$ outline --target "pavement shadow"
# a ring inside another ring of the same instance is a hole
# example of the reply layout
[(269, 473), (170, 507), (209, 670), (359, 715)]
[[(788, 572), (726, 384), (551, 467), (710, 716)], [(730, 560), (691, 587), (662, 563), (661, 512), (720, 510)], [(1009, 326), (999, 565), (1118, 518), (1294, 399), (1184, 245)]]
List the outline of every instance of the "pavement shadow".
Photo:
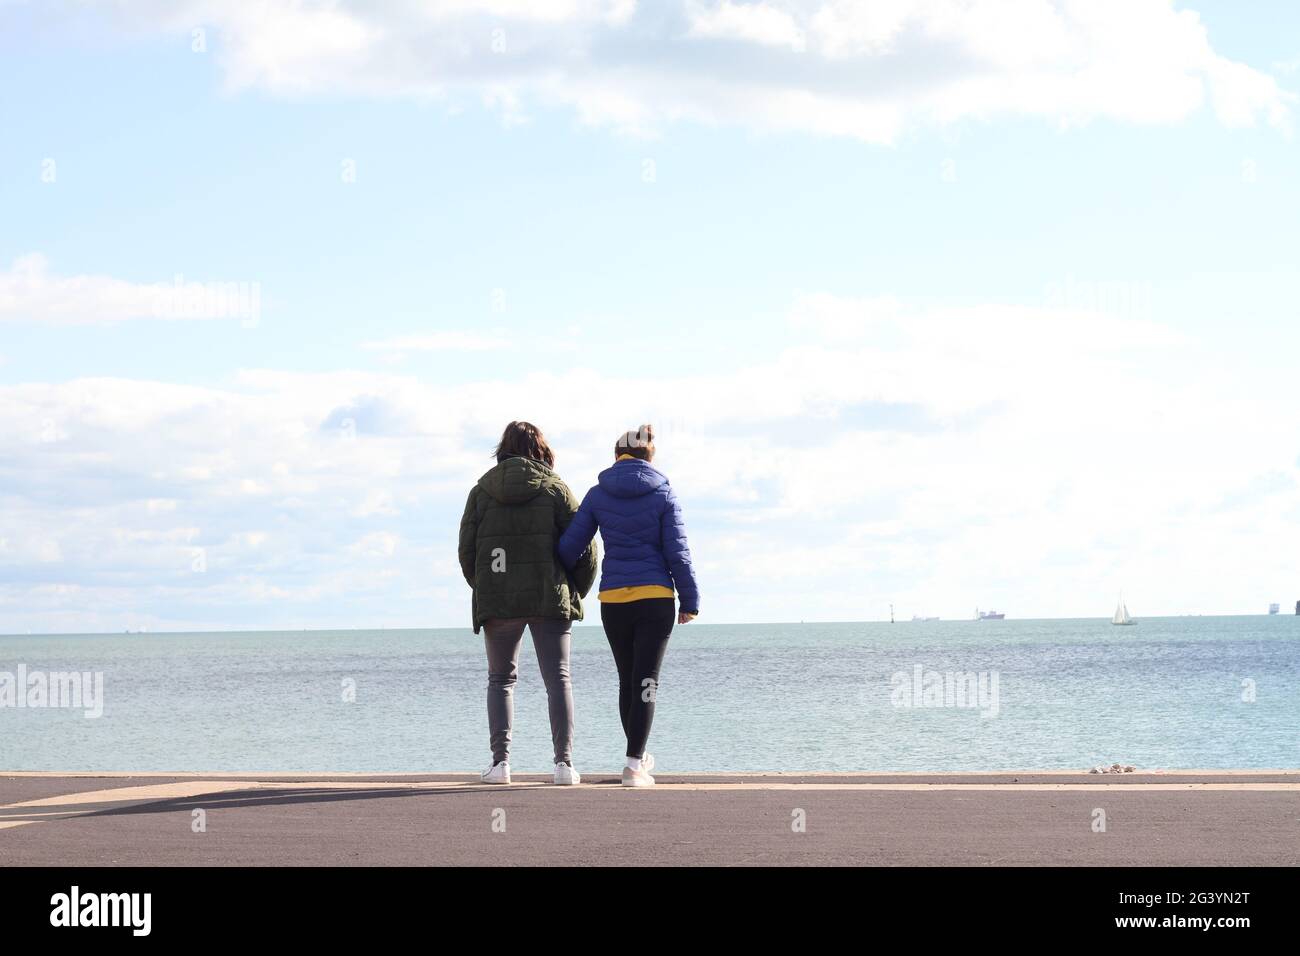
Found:
[[(307, 787), (273, 790), (231, 790), (193, 796), (164, 798), (156, 801), (120, 807), (108, 807), (80, 812), (81, 816), (110, 816), (176, 812), (197, 809), (230, 809), (397, 798), (459, 796), (475, 794), (519, 795), (552, 789), (554, 785), (496, 786), (477, 784), (468, 784), (464, 786), (431, 788), (368, 788), (348, 789)], [(75, 805), (59, 808), (59, 813), (78, 813)], [(593, 784), (619, 782), (617, 778), (607, 780), (591, 780)]]

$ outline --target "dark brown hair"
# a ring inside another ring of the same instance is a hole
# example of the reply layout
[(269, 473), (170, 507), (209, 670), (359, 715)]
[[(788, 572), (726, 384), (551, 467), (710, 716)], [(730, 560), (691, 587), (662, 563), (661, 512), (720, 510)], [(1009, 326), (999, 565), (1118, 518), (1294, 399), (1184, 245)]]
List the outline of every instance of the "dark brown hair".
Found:
[(553, 469), (555, 457), (540, 429), (527, 421), (512, 421), (505, 428), (495, 452), (496, 459), (500, 463), (511, 457), (525, 457), (540, 462)]
[(615, 447), (615, 457), (630, 455), (638, 459), (649, 462), (653, 459), (655, 453), (653, 425), (643, 424), (638, 429), (626, 432), (617, 441)]

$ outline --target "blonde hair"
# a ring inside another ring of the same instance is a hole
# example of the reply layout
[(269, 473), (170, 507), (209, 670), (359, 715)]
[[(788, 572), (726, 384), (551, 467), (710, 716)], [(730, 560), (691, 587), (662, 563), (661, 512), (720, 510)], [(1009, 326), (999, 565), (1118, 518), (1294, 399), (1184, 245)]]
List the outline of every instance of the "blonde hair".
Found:
[(653, 426), (649, 424), (644, 424), (635, 430), (629, 430), (619, 437), (615, 446), (615, 456), (629, 455), (635, 458), (649, 462), (653, 459), (655, 451)]

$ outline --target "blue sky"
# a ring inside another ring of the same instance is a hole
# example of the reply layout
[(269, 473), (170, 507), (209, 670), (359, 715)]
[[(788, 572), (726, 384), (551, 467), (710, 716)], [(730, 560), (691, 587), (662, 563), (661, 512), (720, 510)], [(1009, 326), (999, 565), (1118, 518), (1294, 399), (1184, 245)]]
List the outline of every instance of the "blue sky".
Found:
[[(604, 464), (614, 435), (647, 419), (661, 425), (661, 462), (683, 496), (710, 620), (876, 619), (889, 612), (968, 616), (976, 604), (1023, 616), (1107, 614), (1121, 588), (1135, 613), (1252, 612), (1300, 597), (1288, 546), (1300, 528), (1294, 224), (1300, 217), (1295, 91), (1300, 87), (1300, 12), (1286, 4), (1026, 3), (511, 3), (0, 5), (0, 435), (0, 631), (462, 624), (469, 602), (451, 552), (460, 507), (504, 421), (529, 417), (554, 439), (561, 473), (581, 494)], [(210, 289), (232, 282), (257, 291), (256, 313), (208, 305), (188, 317), (165, 305), (175, 276)]]

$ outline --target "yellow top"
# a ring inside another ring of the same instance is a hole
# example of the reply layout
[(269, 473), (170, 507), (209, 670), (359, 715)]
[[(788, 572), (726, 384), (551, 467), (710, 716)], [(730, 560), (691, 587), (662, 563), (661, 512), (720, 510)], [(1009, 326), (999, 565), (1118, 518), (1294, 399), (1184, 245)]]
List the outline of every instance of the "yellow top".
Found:
[(603, 603), (628, 603), (634, 601), (651, 598), (674, 598), (674, 589), (658, 585), (643, 585), (641, 586), (632, 586), (600, 591), (598, 595), (599, 601)]
[[(676, 595), (672, 588), (658, 585), (644, 585), (617, 588), (599, 591), (598, 600), (603, 603), (628, 603), (639, 600), (653, 598), (672, 598)], [(636, 459), (634, 455), (624, 454), (615, 459), (619, 461)]]

